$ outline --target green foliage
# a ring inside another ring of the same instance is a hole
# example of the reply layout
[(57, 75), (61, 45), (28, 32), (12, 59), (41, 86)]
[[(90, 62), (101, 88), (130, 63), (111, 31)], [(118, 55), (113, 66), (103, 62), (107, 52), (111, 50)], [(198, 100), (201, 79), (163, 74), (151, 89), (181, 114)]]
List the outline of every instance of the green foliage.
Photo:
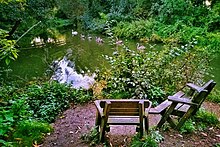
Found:
[(219, 122), (218, 118), (215, 114), (204, 110), (205, 109), (200, 109), (197, 113), (194, 118), (196, 122), (201, 123), (205, 123), (203, 124), (211, 126), (215, 126), (220, 123)]
[(207, 69), (206, 64), (209, 61), (203, 57), (207, 57), (206, 53), (195, 45), (196, 41), (195, 40), (185, 45), (180, 47), (168, 46), (159, 51), (154, 50), (145, 52), (131, 50), (126, 47), (117, 50), (113, 53), (112, 57), (106, 55), (106, 58), (109, 62), (111, 67), (104, 72), (99, 74), (99, 78), (107, 81), (107, 87), (104, 91), (111, 97), (118, 97), (115, 95), (125, 96), (128, 98), (150, 99), (155, 103), (162, 101), (165, 95), (169, 95), (181, 88), (186, 82), (191, 80), (196, 81), (196, 79), (202, 79)]
[(19, 121), (25, 119), (32, 114), (28, 111), (28, 106), (24, 99), (12, 99), (8, 100), (6, 96), (6, 98), (1, 100), (0, 105), (1, 103), (0, 112), (0, 121), (2, 125), (0, 127), (0, 137), (9, 137), (9, 132), (13, 130), (13, 126)]
[(132, 147), (157, 147), (159, 146), (159, 142), (163, 140), (163, 138), (161, 134), (159, 134), (159, 131), (151, 131), (148, 135), (144, 136), (141, 140), (138, 135), (138, 134), (133, 137), (130, 145)]
[(160, 21), (166, 24), (174, 23), (175, 22), (179, 20), (179, 19), (182, 20), (186, 19), (187, 21), (187, 18), (183, 18), (187, 16), (192, 12), (189, 10), (192, 10), (192, 6), (189, 0), (185, 1), (186, 0), (160, 0), (162, 1), (157, 1), (157, 2), (153, 4), (152, 9), (152, 13), (156, 14), (156, 15)]
[[(112, 28), (116, 36), (134, 39), (144, 38), (148, 38), (149, 41), (158, 42), (171, 43), (169, 42), (182, 43), (187, 43), (188, 41), (203, 35), (206, 31), (206, 28), (190, 27), (186, 25), (182, 22), (180, 21), (175, 23), (171, 25), (166, 25), (155, 20), (155, 19), (152, 19), (148, 20), (140, 20), (131, 22), (123, 22), (119, 23), (116, 27)], [(213, 45), (213, 46), (217, 47), (217, 45)]]
[(47, 122), (53, 122), (57, 115), (67, 108), (69, 108), (71, 102), (84, 102), (88, 101), (92, 98), (91, 97), (86, 91), (73, 89), (69, 86), (55, 82), (48, 82), (41, 85), (34, 84), (29, 86), (27, 89), (25, 97), (27, 97), (27, 101), (30, 107), (30, 109), (34, 112), (34, 116), (39, 119), (43, 120)]
[(87, 6), (87, 11), (85, 11), (81, 18), (82, 22), (83, 22), (84, 28), (91, 30), (96, 32), (103, 33), (106, 26), (107, 21), (111, 21), (113, 20), (117, 22), (124, 21), (129, 21), (133, 19), (132, 13), (132, 9), (135, 5), (133, 2), (133, 0), (121, 0), (117, 1), (105, 1), (99, 2), (101, 1), (95, 1), (89, 2), (89, 4)]
[(81, 136), (81, 140), (82, 138), (84, 142), (85, 140), (85, 142), (90, 144), (90, 146), (93, 146), (99, 143), (99, 132), (97, 130), (97, 126), (95, 127), (93, 127), (88, 134), (84, 134)]
[(149, 38), (154, 32), (154, 28), (157, 22), (153, 19), (149, 19), (151, 20), (141, 20), (129, 22), (123, 22), (119, 23), (116, 27), (113, 28), (114, 33), (116, 36), (128, 38), (133, 39), (137, 38), (136, 39), (144, 37), (148, 37)]
[(200, 109), (196, 114), (196, 115), (192, 117), (192, 119), (187, 120), (184, 124), (180, 129), (180, 132), (183, 133), (191, 133), (197, 130), (203, 130), (210, 126), (215, 126), (219, 124), (219, 122), (218, 118), (215, 114), (204, 110), (205, 109)]
[(38, 144), (42, 143), (42, 141), (45, 135), (53, 130), (51, 126), (49, 124), (40, 122), (35, 120), (27, 120), (19, 122), (15, 129), (15, 132), (13, 133), (13, 137), (15, 140), (19, 138), (20, 141), (16, 143), (16, 145), (21, 146), (31, 146), (35, 143), (39, 143)]
[(153, 3), (151, 8), (153, 16), (159, 21), (165, 24), (173, 24), (179, 22), (177, 21), (181, 21), (185, 24), (189, 26), (196, 26), (201, 27), (209, 20), (202, 16), (208, 16), (210, 9), (209, 11), (208, 7), (203, 6), (199, 6), (193, 5), (193, 3), (189, 0), (161, 0), (154, 3)]
[[(22, 139), (18, 139), (23, 146), (30, 146), (36, 141), (38, 144), (43, 137), (42, 133), (46, 133), (52, 130), (51, 129), (47, 123), (52, 121), (53, 122), (57, 115), (69, 107), (71, 102), (83, 103), (89, 101), (92, 97), (89, 91), (79, 90), (74, 89), (69, 86), (55, 82), (47, 82), (42, 84), (33, 84), (23, 88), (18, 88), (14, 86), (1, 86), (0, 89), (0, 141), (0, 145), (9, 146), (15, 144), (17, 137)], [(46, 123), (43, 123), (35, 120), (40, 120)]]
[(0, 30), (0, 61), (3, 60), (4, 60), (7, 65), (9, 65), (11, 61), (12, 60), (13, 60), (17, 59), (18, 55), (18, 51), (15, 47), (15, 41), (7, 39), (5, 38), (8, 36), (6, 31), (1, 29)]
[(196, 130), (195, 126), (195, 122), (193, 122), (190, 118), (189, 121), (188, 119), (180, 129), (180, 132), (183, 133), (191, 133), (195, 131)]
[(198, 43), (202, 46), (206, 47), (207, 50), (211, 53), (215, 53), (220, 51), (219, 47), (220, 43), (220, 33), (206, 33), (208, 34), (204, 37), (200, 36), (198, 38)]
[(220, 91), (216, 89), (214, 89), (209, 95), (207, 99), (212, 102), (216, 103), (220, 103)]
[(14, 131), (14, 127), (18, 122), (26, 119), (31, 116), (31, 112), (28, 111), (28, 105), (25, 99), (17, 99), (16, 94), (14, 93), (18, 92), (16, 87), (12, 86), (1, 86), (0, 91), (0, 124), (1, 122), (0, 129), (0, 145), (8, 146), (12, 145), (11, 144), (10, 140), (12, 132)]

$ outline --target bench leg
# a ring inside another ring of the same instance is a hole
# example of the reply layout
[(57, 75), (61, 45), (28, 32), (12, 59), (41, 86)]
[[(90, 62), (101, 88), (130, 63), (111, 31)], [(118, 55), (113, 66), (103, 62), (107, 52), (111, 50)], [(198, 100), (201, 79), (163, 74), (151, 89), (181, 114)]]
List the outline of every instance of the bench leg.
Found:
[(183, 125), (187, 119), (191, 116), (192, 112), (195, 112), (193, 111), (197, 108), (192, 107), (187, 111), (188, 112), (184, 114), (179, 121), (175, 129), (179, 130)]
[(145, 129), (148, 135), (149, 131), (149, 121), (148, 117), (149, 116), (145, 117)]
[(101, 117), (100, 133), (100, 137), (99, 138), (101, 142), (104, 142), (105, 133), (107, 125), (108, 117), (108, 113), (110, 109), (111, 105), (110, 107), (110, 103), (109, 105), (107, 101), (106, 104), (104, 112), (104, 117)]
[(104, 142), (105, 133), (106, 123), (105, 124), (104, 120), (103, 118), (100, 126), (100, 130), (99, 139), (101, 142)]
[(157, 126), (159, 128), (163, 127), (162, 126), (167, 120), (170, 115), (173, 111), (177, 104), (176, 102), (173, 102), (166, 112), (162, 115), (162, 117)]
[(99, 128), (101, 123), (101, 117), (99, 113), (98, 112), (97, 110), (96, 115), (95, 126), (97, 130), (97, 132), (99, 132)]

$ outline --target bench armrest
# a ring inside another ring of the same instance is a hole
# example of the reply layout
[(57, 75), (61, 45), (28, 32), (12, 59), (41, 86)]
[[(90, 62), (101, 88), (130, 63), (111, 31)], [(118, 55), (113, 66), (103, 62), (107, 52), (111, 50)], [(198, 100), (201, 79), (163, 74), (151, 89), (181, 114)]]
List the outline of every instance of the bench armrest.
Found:
[(184, 104), (193, 105), (197, 106), (198, 104), (192, 102), (191, 99), (190, 99), (186, 97), (180, 97), (182, 98), (172, 96), (168, 96), (168, 100), (174, 102), (183, 103)]
[(192, 83), (187, 83), (186, 85), (190, 88), (197, 91), (197, 92), (201, 92), (202, 91), (202, 87), (196, 85)]
[(149, 117), (147, 116), (149, 115), (152, 103), (151, 101), (147, 101), (148, 105), (148, 107), (144, 107), (144, 113), (145, 117)]
[(100, 100), (98, 100), (94, 101), (94, 102), (98, 112), (99, 113), (101, 117), (105, 117), (104, 116), (103, 110), (100, 105)]

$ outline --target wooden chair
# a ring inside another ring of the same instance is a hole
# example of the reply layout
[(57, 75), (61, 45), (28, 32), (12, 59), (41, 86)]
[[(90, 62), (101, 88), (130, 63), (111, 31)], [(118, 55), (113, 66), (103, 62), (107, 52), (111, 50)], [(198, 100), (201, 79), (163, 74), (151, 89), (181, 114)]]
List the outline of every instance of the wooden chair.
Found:
[(148, 133), (149, 125), (148, 116), (148, 112), (151, 106), (151, 102), (148, 100), (127, 99), (119, 100), (108, 99), (104, 100), (97, 100), (94, 102), (97, 109), (96, 117), (96, 121), (95, 124), (100, 134), (99, 138), (102, 143), (104, 141), (105, 131), (110, 131), (110, 129), (109, 125), (135, 125), (139, 126), (139, 129), (137, 129), (140, 133), (140, 137), (142, 137), (145, 132), (145, 129)]
[[(205, 84), (201, 87), (196, 85), (192, 83), (187, 83), (186, 86), (190, 89), (188, 93), (186, 95), (184, 92), (180, 91), (173, 95), (174, 96), (169, 96), (168, 99), (163, 102), (154, 108), (150, 108), (149, 114), (159, 114), (163, 115), (157, 126), (158, 127), (160, 128), (166, 121), (175, 129), (180, 129), (183, 124), (184, 124), (186, 120), (196, 113), (204, 101), (205, 99), (214, 87), (217, 84), (212, 80), (211, 80)], [(172, 118), (172, 116), (176, 116), (180, 119), (178, 120), (180, 121), (176, 122)]]

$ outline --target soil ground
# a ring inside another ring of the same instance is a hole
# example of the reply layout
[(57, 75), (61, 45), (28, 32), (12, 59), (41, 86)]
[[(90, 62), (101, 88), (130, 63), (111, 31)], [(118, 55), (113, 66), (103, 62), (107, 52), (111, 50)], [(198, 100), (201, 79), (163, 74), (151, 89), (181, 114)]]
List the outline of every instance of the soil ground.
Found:
[[(62, 114), (58, 117), (54, 124), (52, 124), (54, 128), (54, 132), (48, 134), (44, 141), (44, 143), (39, 146), (48, 147), (88, 147), (89, 145), (84, 142), (81, 138), (82, 135), (89, 132), (94, 126), (95, 120), (96, 109), (93, 103), (90, 103), (82, 105), (76, 105), (67, 110)], [(160, 142), (160, 147), (195, 147), (199, 146), (208, 147), (214, 147), (218, 142), (220, 145), (220, 129), (213, 127), (201, 132), (194, 132), (190, 134), (179, 134), (178, 132), (171, 129), (169, 131), (161, 132), (160, 133), (164, 137), (164, 141)], [(125, 147), (129, 146), (131, 139), (135, 134), (135, 126), (112, 126), (110, 132), (106, 134), (110, 143), (113, 147)], [(216, 114), (220, 120), (220, 105), (208, 102), (205, 102), (203, 106), (206, 109)], [(156, 125), (160, 117), (157, 115), (150, 115), (149, 119), (151, 127)], [(101, 147), (103, 145), (97, 145)]]

